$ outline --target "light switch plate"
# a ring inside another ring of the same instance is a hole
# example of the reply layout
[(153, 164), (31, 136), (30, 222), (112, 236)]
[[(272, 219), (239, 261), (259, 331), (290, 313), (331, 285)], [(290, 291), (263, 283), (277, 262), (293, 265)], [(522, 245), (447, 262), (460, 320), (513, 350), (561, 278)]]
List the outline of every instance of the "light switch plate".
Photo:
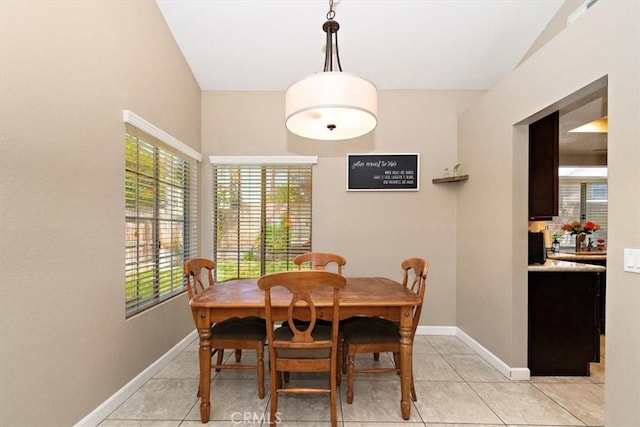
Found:
[(624, 271), (635, 273), (640, 273), (640, 249), (624, 248)]

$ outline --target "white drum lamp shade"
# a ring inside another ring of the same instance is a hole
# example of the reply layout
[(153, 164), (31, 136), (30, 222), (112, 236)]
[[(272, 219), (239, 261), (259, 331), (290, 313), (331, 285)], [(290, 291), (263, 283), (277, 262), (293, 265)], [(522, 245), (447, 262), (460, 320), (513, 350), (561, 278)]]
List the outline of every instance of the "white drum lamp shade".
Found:
[[(324, 71), (304, 78), (291, 85), (287, 90), (285, 97), (285, 126), (290, 132), (305, 138), (320, 140), (342, 140), (355, 138), (370, 133), (377, 125), (377, 90), (374, 84), (353, 74), (343, 73), (339, 57), (337, 35), (340, 25), (334, 19), (333, 0), (330, 0), (327, 21), (321, 26), (326, 35)], [(334, 62), (339, 71), (334, 71)]]
[(326, 140), (340, 140), (356, 138), (372, 131), (377, 126), (377, 90), (374, 84), (369, 81), (348, 73), (331, 71), (318, 73), (307, 77), (295, 83), (288, 88), (285, 99), (285, 124), (288, 130), (295, 134), (309, 139)]

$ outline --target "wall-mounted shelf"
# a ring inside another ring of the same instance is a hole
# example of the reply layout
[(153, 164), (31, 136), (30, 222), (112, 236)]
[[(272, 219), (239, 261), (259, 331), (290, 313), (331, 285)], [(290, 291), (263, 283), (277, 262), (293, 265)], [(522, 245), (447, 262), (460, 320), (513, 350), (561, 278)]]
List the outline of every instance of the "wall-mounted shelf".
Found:
[(449, 177), (432, 179), (432, 183), (435, 184), (448, 183), (466, 181), (469, 179), (469, 175), (459, 175), (461, 176), (457, 176)]

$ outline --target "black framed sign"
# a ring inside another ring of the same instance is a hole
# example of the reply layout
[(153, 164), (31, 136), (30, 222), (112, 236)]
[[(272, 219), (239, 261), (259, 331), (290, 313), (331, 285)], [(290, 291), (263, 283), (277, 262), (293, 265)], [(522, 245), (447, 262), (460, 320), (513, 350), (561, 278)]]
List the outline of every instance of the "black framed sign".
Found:
[(419, 154), (412, 153), (406, 154), (347, 154), (347, 191), (419, 191)]

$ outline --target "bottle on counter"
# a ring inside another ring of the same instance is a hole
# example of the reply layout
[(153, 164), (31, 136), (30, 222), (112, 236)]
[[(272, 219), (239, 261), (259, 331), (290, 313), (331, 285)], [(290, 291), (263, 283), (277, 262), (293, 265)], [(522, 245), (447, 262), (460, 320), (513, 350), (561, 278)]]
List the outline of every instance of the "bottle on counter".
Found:
[(553, 243), (552, 241), (551, 251), (555, 253), (559, 252), (560, 250), (560, 244), (556, 237), (555, 239), (554, 237)]

